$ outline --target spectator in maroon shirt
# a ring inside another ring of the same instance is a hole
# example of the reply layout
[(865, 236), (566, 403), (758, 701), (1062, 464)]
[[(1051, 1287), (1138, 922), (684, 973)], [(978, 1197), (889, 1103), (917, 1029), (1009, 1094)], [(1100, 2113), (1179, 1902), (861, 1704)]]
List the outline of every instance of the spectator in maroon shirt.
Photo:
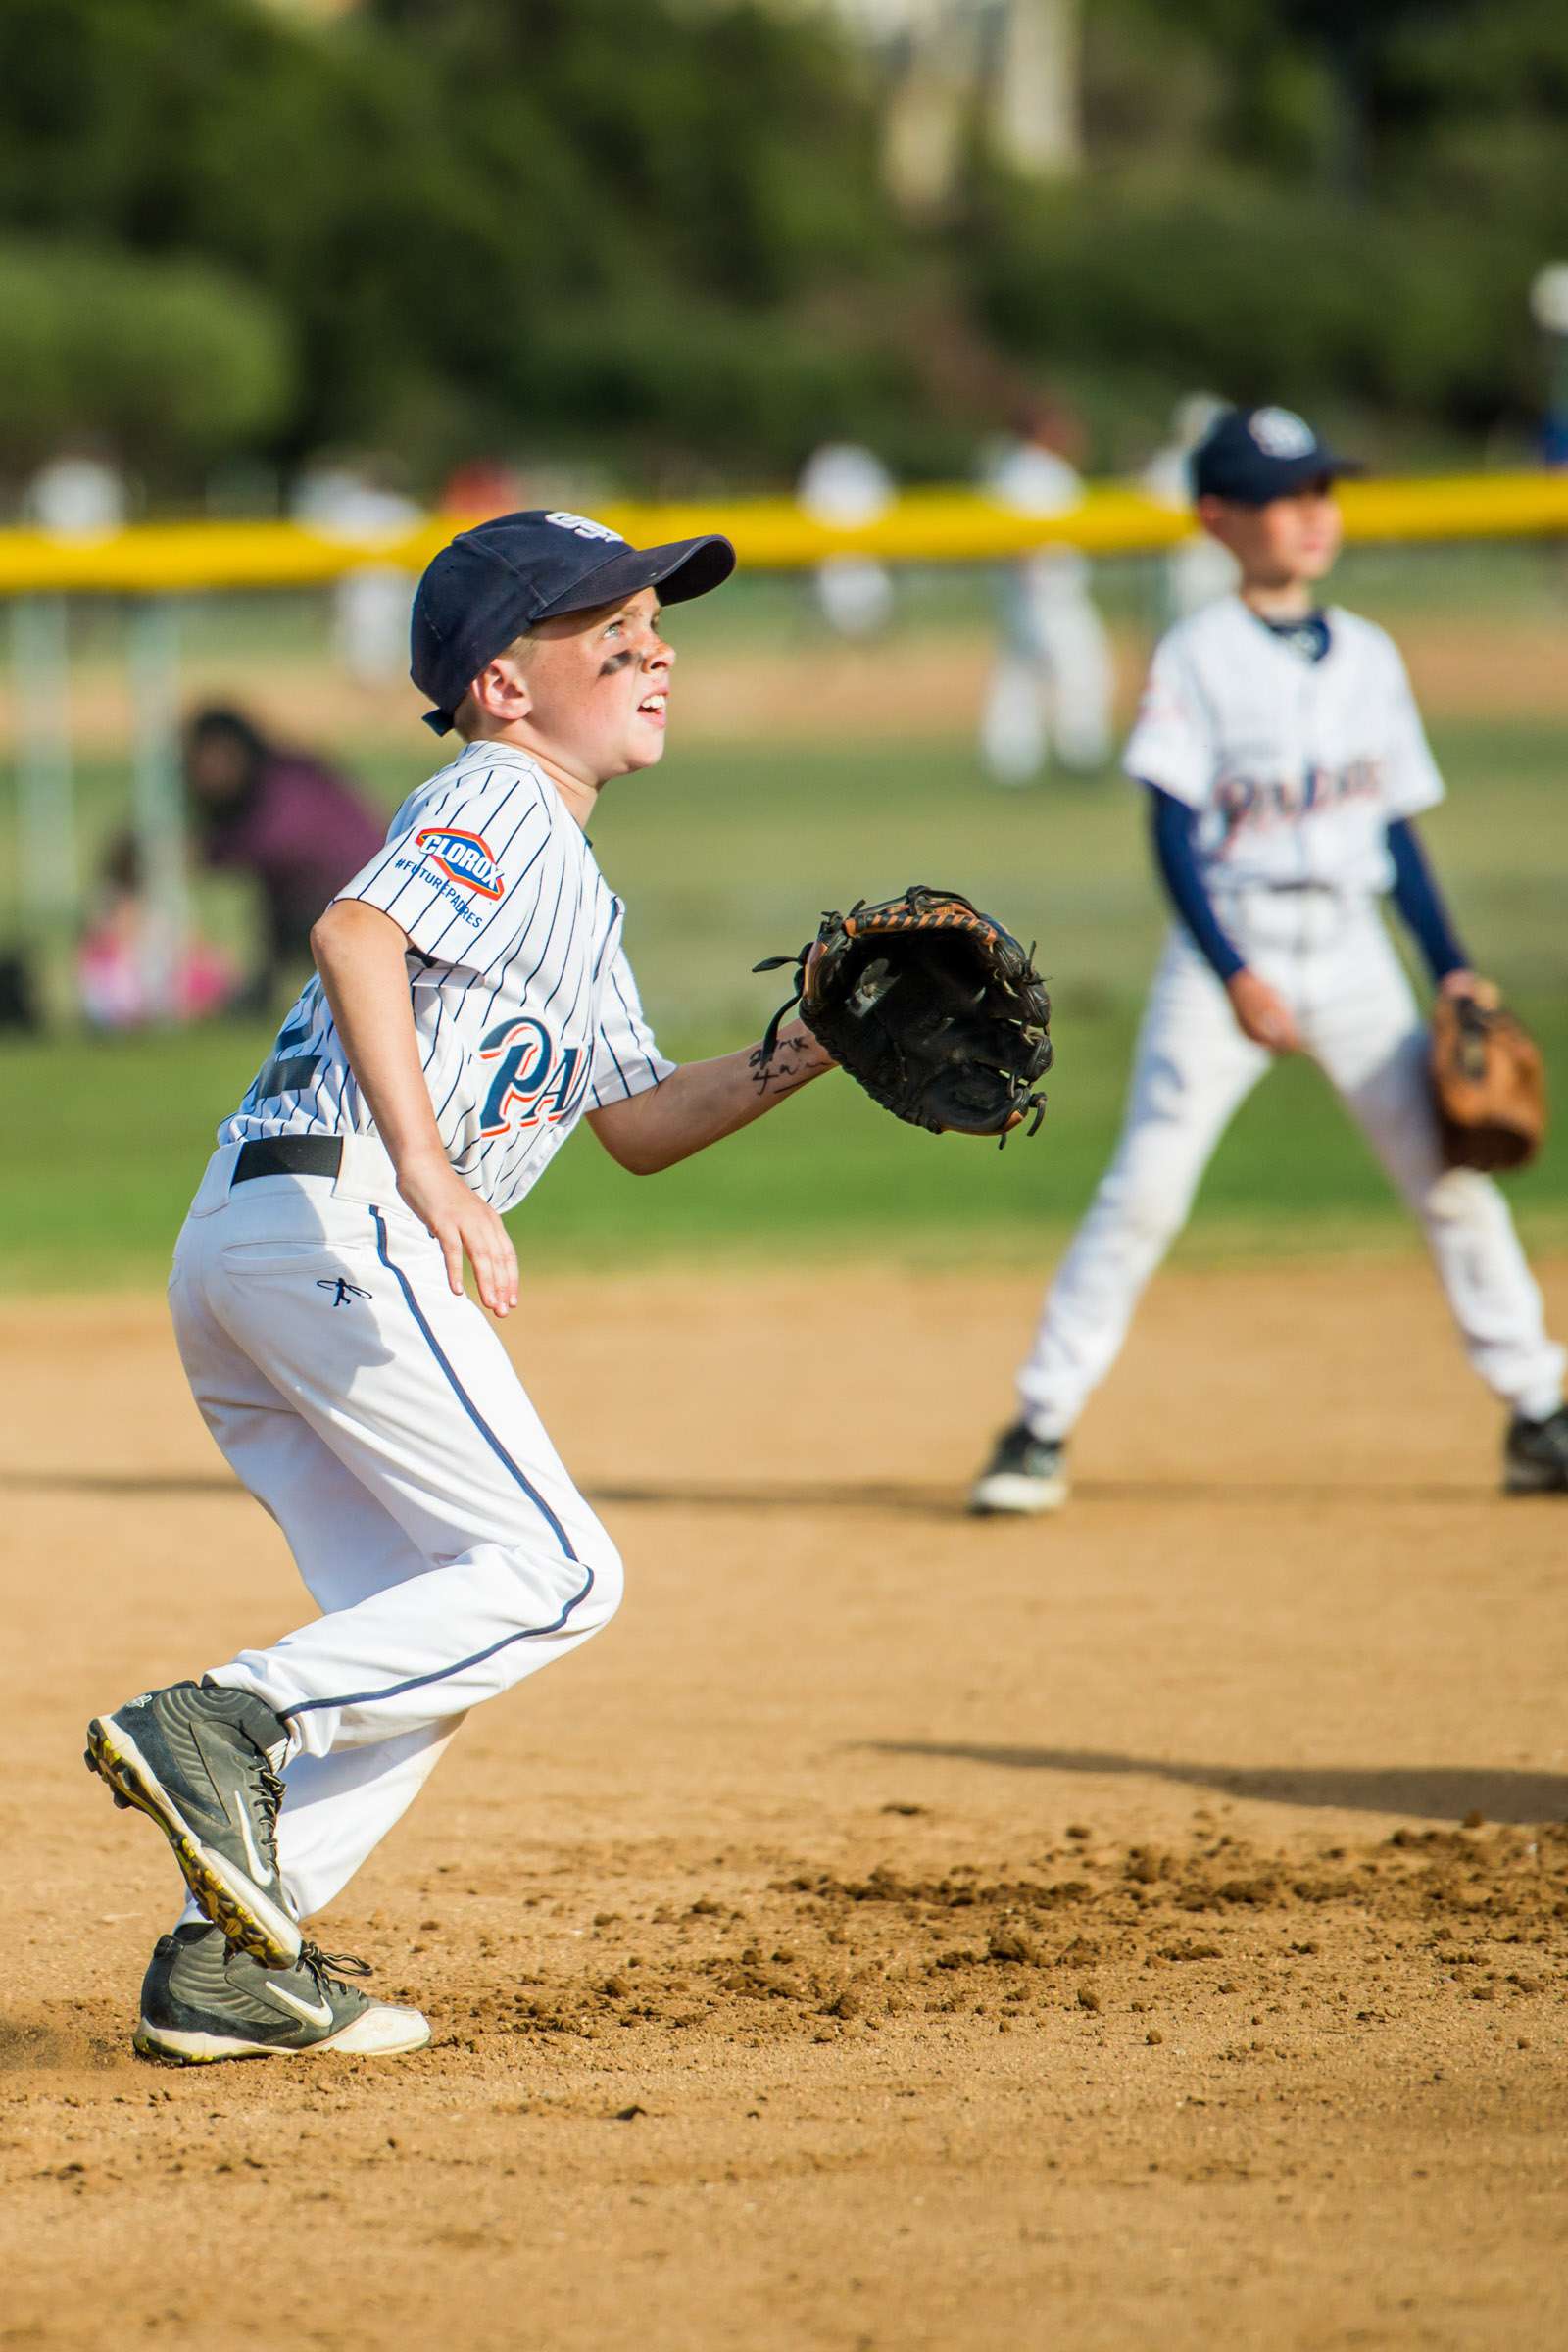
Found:
[(260, 885), (263, 903), (263, 945), (260, 962), (236, 1002), (247, 1009), (263, 1009), (273, 1000), (286, 965), (309, 958), (309, 931), (335, 894), (384, 844), (385, 826), (336, 771), (314, 758), (274, 743), (237, 710), (211, 706), (193, 712), (185, 727), (183, 759), (199, 858), (209, 867), (250, 872)]

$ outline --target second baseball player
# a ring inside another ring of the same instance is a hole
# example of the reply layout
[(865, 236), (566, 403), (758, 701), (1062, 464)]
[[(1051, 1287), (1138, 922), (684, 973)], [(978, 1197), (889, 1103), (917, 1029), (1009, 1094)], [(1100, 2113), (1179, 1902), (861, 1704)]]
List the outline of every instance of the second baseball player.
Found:
[(1018, 1408), (971, 1492), (977, 1514), (1045, 1512), (1066, 1499), (1066, 1443), (1091, 1394), (1115, 1361), (1142, 1291), (1185, 1220), (1202, 1172), (1228, 1121), (1279, 1054), (1305, 1052), (1323, 1068), (1420, 1223), (1471, 1365), (1506, 1410), (1502, 1481), (1510, 1493), (1568, 1493), (1568, 1413), (1563, 1404), (1564, 1352), (1544, 1332), (1542, 1302), (1501, 1194), (1488, 1177), (1444, 1165), (1427, 1073), (1427, 1031), (1380, 913), (1390, 892), (1440, 989), (1462, 995), (1476, 983), (1414, 825), (1444, 795), (1401, 661), (1381, 628), (1314, 595), (1339, 549), (1335, 477), (1352, 470), (1292, 411), (1226, 411), (1194, 455), (1199, 518), (1240, 564), (1241, 586), (1175, 626), (1158, 645), (1124, 766), (1147, 790), (1153, 852), (1175, 917), (1142, 1026), (1120, 1143), (1053, 1284), (1017, 1385)]

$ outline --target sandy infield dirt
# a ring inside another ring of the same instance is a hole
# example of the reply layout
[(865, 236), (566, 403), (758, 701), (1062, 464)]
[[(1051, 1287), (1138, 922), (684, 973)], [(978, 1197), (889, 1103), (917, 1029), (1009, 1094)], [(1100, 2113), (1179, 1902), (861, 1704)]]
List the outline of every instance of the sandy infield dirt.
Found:
[[(1556, 2347), (1568, 2340), (1568, 1504), (1496, 1498), (1497, 1417), (1467, 1375), (1419, 1260), (1168, 1273), (1075, 1448), (1076, 1500), (1054, 1525), (971, 1524), (957, 1506), (1031, 1320), (1037, 1280), (866, 1271), (533, 1284), (510, 1342), (550, 1424), (628, 1557), (629, 1599), (606, 1635), (474, 1717), (416, 1809), (319, 1926), (325, 1945), (373, 1960), (377, 1987), (426, 2006), (436, 2043), (414, 2059), (275, 2061), (173, 2071), (134, 2060), (127, 2033), (150, 1940), (175, 1909), (173, 1865), (151, 1826), (116, 1812), (79, 1763), (88, 1713), (282, 1631), (304, 1611), (277, 1531), (230, 1482), (187, 1399), (159, 1299), (0, 1308), (11, 1387), (0, 1447), (6, 1985), (0, 2007), (0, 2344), (540, 2348), (876, 2352), (938, 2348)], [(1557, 1328), (1568, 1324), (1568, 1260), (1544, 1269)]]

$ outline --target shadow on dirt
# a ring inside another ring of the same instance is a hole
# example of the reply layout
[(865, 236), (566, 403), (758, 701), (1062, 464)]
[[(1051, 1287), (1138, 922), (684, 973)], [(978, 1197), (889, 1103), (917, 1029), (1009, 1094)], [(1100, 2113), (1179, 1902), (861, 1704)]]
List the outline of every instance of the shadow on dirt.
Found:
[(157, 1498), (226, 1495), (249, 1499), (247, 1492), (235, 1477), (223, 1471), (197, 1473), (136, 1473), (132, 1472), (41, 1470), (0, 1472), (0, 1492)]
[[(594, 1504), (756, 1510), (857, 1508), (949, 1519), (969, 1518), (963, 1488), (955, 1485), (823, 1480), (792, 1482), (618, 1482), (590, 1484), (584, 1491)], [(1346, 1501), (1441, 1504), (1450, 1509), (1456, 1501), (1491, 1505), (1494, 1491), (1467, 1481), (1244, 1482), (1088, 1480), (1073, 1485), (1073, 1509), (1124, 1505), (1260, 1507), (1333, 1505)], [(1000, 1516), (981, 1522), (989, 1531), (1021, 1522)], [(1039, 1520), (1022, 1523), (1041, 1529)]]
[(1568, 1775), (1500, 1768), (1357, 1768), (1351, 1767), (1240, 1768), (1157, 1760), (1097, 1751), (909, 1740), (864, 1742), (862, 1752), (964, 1760), (1004, 1769), (1098, 1777), (1140, 1776), (1210, 1790), (1229, 1796), (1308, 1808), (1341, 1809), (1461, 1822), (1475, 1813), (1494, 1824), (1533, 1825), (1568, 1819)]
[[(851, 1509), (951, 1520), (969, 1517), (961, 1485), (890, 1481), (586, 1481), (582, 1492), (593, 1505), (771, 1512)], [(1073, 1513), (1102, 1505), (1256, 1508), (1332, 1506), (1348, 1501), (1388, 1504), (1493, 1505), (1496, 1492), (1472, 1481), (1149, 1481), (1089, 1479), (1073, 1485)], [(160, 1498), (245, 1494), (238, 1481), (226, 1472), (139, 1472), (95, 1469), (0, 1470), (0, 1492)], [(981, 1522), (988, 1530), (1040, 1523), (1000, 1516)]]

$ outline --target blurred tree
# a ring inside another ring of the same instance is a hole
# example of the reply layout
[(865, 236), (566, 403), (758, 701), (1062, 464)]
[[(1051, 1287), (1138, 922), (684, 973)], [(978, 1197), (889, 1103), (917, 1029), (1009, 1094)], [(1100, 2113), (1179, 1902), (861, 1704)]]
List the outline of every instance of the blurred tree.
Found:
[(245, 448), (274, 431), (288, 412), (298, 380), (286, 322), (263, 295), (204, 261), (127, 260), (122, 254), (42, 240), (0, 240), (0, 306), (7, 365), (0, 371), (0, 445), (22, 471), (64, 444), (104, 444), (155, 480), (177, 479), (182, 466)]
[[(786, 475), (823, 431), (873, 439), (903, 471), (954, 464), (1006, 373), (1070, 367), (1106, 414), (1162, 401), (1189, 376), (1371, 402), (1464, 429), (1528, 412), (1538, 364), (1522, 295), (1539, 262), (1568, 245), (1568, 10), (1561, 0), (1098, 0), (1084, 14), (1086, 172), (1077, 182), (1045, 188), (972, 140), (962, 147), (967, 198), (920, 227), (899, 218), (881, 185), (875, 78), (823, 12), (733, 0), (641, 0), (633, 24), (617, 0), (371, 0), (340, 19), (230, 0), (4, 0), (0, 8), (0, 237), (96, 254), (94, 351), (19, 261), (9, 395), (0, 394), (0, 466), (121, 383), (117, 412), (172, 486), (242, 434), (284, 465), (322, 441), (395, 446), (425, 481), (476, 449), (590, 450), (678, 478), (741, 469)], [(108, 293), (110, 257), (187, 271), (181, 312)], [(150, 400), (155, 361), (203, 337), (191, 383)]]
[[(625, 16), (614, 0), (455, 0), (438, 10), (391, 0), (343, 24), (297, 24), (239, 0), (10, 0), (0, 15), (0, 223), (161, 255), (206, 253), (252, 280), (297, 323), (301, 394), (275, 449), (283, 457), (325, 439), (374, 440), (417, 417), (434, 466), (466, 443), (591, 432), (607, 418), (561, 404), (585, 397), (581, 370), (554, 368), (551, 345), (601, 343), (620, 378), (649, 392), (672, 364), (675, 321), (706, 304), (764, 315), (836, 275), (884, 274), (900, 266), (899, 236), (877, 184), (868, 106), (828, 38), (740, 6), (696, 24), (661, 0), (639, 9), (636, 67), (629, 69)], [(716, 443), (656, 403), (670, 435), (739, 460), (793, 462), (768, 439), (785, 375), (819, 399), (834, 359), (772, 335), (750, 367), (738, 322), (730, 331), (732, 399)], [(851, 398), (861, 363), (850, 352), (843, 375)], [(626, 325), (636, 297), (640, 342)]]

